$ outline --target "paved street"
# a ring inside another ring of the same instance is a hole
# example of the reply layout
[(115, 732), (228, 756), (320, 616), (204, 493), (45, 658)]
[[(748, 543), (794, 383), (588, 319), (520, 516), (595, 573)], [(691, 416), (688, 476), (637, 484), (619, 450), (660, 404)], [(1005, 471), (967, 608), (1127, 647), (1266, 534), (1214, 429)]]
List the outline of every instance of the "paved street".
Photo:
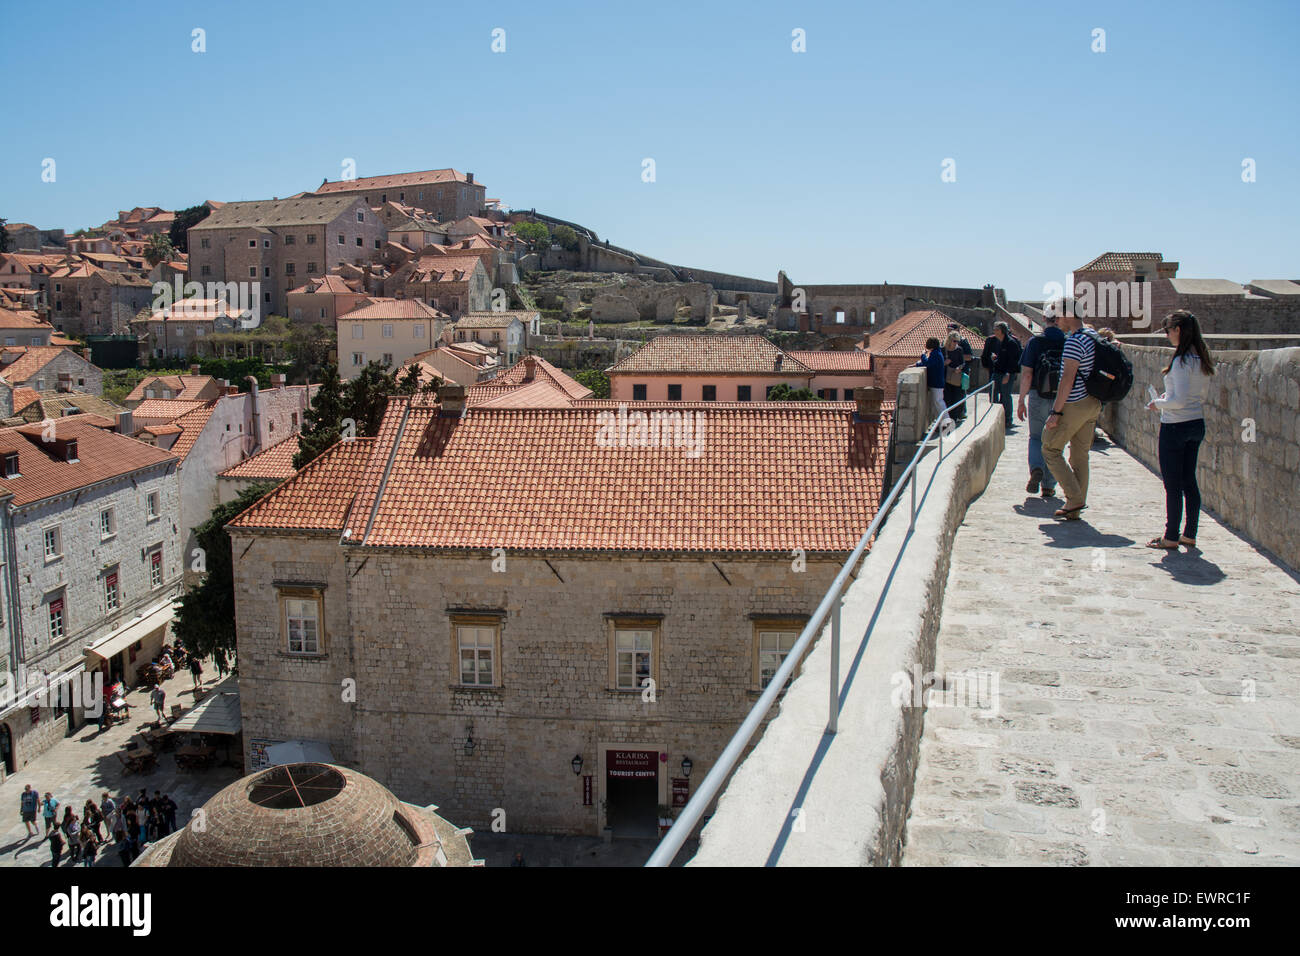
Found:
[[(148, 687), (131, 692), (126, 698), (131, 707), (131, 719), (101, 733), (95, 723), (87, 724), (0, 784), (0, 867), (23, 866), (51, 866), (50, 846), (40, 837), (28, 837), (19, 815), (19, 798), (27, 782), (43, 795), (47, 790), (60, 802), (59, 819), (65, 806), (72, 806), (79, 819), (86, 799), (93, 798), (98, 805), (105, 789), (118, 799), (125, 795), (137, 796), (142, 787), (167, 793), (178, 804), (177, 823), (182, 827), (194, 809), (206, 802), (213, 794), (243, 774), (232, 767), (215, 766), (203, 771), (178, 771), (172, 753), (160, 754), (157, 768), (150, 773), (126, 775), (114, 754), (123, 750), (129, 739), (149, 727), (154, 716), (148, 700)], [(181, 704), (187, 713), (194, 704), (193, 680), (186, 670), (164, 684), (169, 712), (172, 704)], [(95, 866), (121, 867), (122, 863), (110, 844), (102, 848)], [(205, 667), (205, 688), (211, 690), (216, 681), (210, 661)], [(44, 835), (44, 825), (38, 812), (38, 830)], [(69, 866), (66, 847), (63, 866)]]
[(1142, 546), (1164, 526), (1161, 480), (1122, 450), (1100, 439), (1093, 447), (1090, 505), (1082, 521), (1058, 523), (1050, 515), (1060, 503), (1025, 494), (1027, 426), (1013, 431), (987, 491), (972, 504), (955, 542), (942, 617), (936, 672), (991, 671), (999, 676), (997, 716), (958, 706), (928, 708), (903, 865), (1300, 865), (1300, 636), (1300, 586), (1295, 578), (1207, 515), (1202, 515), (1198, 551), (1158, 552)]

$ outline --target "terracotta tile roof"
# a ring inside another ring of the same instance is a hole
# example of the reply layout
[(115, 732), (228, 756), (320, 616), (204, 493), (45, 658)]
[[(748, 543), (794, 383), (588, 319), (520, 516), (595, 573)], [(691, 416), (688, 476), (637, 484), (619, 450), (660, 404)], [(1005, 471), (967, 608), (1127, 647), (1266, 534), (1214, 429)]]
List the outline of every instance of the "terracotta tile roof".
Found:
[[(324, 194), (362, 190), (395, 188), (401, 187), (449, 183), (468, 183), (467, 175), (450, 168), (426, 171), (376, 176), (324, 183), (312, 191), (318, 194)], [(476, 187), (482, 183), (475, 183)]]
[[(224, 317), (234, 320), (240, 319), (244, 314), (234, 303), (219, 299), (199, 299), (183, 299), (151, 314), (146, 321), (203, 321), (210, 322)], [(143, 321), (137, 318), (132, 321)]]
[(530, 380), (544, 380), (559, 388), (564, 394), (573, 399), (591, 398), (592, 391), (540, 356), (527, 356), (523, 359), (499, 374), (488, 383), (494, 386), (501, 385), (522, 385)]
[(786, 351), (787, 355), (816, 372), (827, 373), (865, 373), (871, 371), (871, 363), (869, 354), (859, 351)]
[(143, 427), (139, 429), (139, 433), (159, 436), (173, 434), (180, 434), (184, 431), (180, 426), (168, 423), (169, 424), (156, 424)]
[[(480, 394), (472, 401), (467, 394), (467, 403), (486, 408), (567, 408), (574, 400), (565, 391), (549, 380), (540, 379), (529, 383), (510, 386), (488, 386), (496, 390), (495, 394)], [(470, 386), (467, 392), (473, 390), (476, 386)]]
[(257, 201), (229, 202), (216, 209), (206, 218), (190, 228), (199, 231), (255, 227), (279, 227), (329, 224), (351, 208), (357, 197), (348, 196), (307, 197)]
[[(24, 406), (24, 417), (30, 420), (42, 420), (47, 417), (62, 418), (66, 410), (75, 408), (80, 412), (95, 415), (111, 422), (115, 420), (117, 414), (125, 409), (102, 397), (80, 392), (63, 392), (48, 389), (37, 393), (34, 402)], [(19, 411), (17, 394), (19, 390), (15, 390), (15, 414)], [(24, 388), (24, 393), (32, 390)]]
[(20, 476), (4, 478), (3, 485), (14, 495), (13, 504), (22, 506), (54, 495), (63, 494), (114, 477), (128, 474), (146, 467), (176, 460), (171, 453), (142, 442), (105, 430), (92, 420), (97, 416), (72, 416), (57, 421), (54, 432), (57, 438), (76, 438), (79, 462), (66, 462), (55, 457), (56, 444), (42, 441), (42, 428), (39, 424), (0, 429), (0, 455), (18, 452)]
[[(783, 351), (762, 336), (750, 335), (741, 336), (697, 334), (693, 335), (662, 335), (656, 337), (606, 371), (612, 374), (629, 372), (648, 373), (681, 373), (708, 372), (718, 374), (770, 374), (810, 375), (812, 370), (797, 360), (789, 358)], [(780, 369), (776, 367), (778, 356), (781, 360)]]
[(450, 316), (416, 299), (372, 298), (369, 303), (341, 316), (339, 321), (360, 320), (406, 319), (450, 320)]
[(40, 394), (34, 389), (21, 386), (14, 389), (13, 394), (13, 410), (15, 415), (32, 403), (39, 400)]
[(21, 356), (14, 361), (0, 369), (0, 374), (9, 382), (16, 385), (30, 380), (63, 353), (70, 351), (66, 346), (34, 346), (26, 348)]
[(360, 291), (351, 286), (339, 275), (329, 274), (321, 277), (312, 279), (302, 286), (292, 290), (289, 294), (311, 294), (315, 293), (332, 294), (354, 294)]
[(0, 328), (7, 329), (11, 328), (45, 330), (54, 331), (52, 325), (40, 319), (36, 313), (28, 310), (16, 310), (5, 308), (0, 308)]
[(456, 324), (456, 328), (475, 329), (491, 329), (508, 327), (515, 320), (519, 320), (526, 328), (532, 320), (541, 314), (533, 310), (504, 310), (485, 312), (467, 312)]
[(215, 409), (215, 402), (204, 404), (190, 412), (175, 419), (170, 423), (182, 428), (182, 432), (170, 449), (173, 454), (183, 461), (187, 457), (203, 431)]
[(1163, 262), (1163, 256), (1159, 253), (1125, 252), (1107, 252), (1075, 270), (1076, 272), (1093, 270), (1102, 271), (1115, 271), (1124, 272), (1133, 270), (1135, 262)]
[(291, 462), (299, 450), (299, 436), (295, 434), (219, 473), (219, 477), (250, 479), (271, 479), (282, 480), (292, 476), (295, 472)]
[(198, 400), (197, 397), (207, 385), (215, 380), (213, 376), (181, 374), (179, 375), (153, 376), (142, 379), (126, 397), (123, 401), (143, 401), (149, 388), (165, 387), (174, 393), (174, 400)]
[(144, 399), (133, 411), (134, 417), (138, 419), (156, 419), (164, 421), (170, 421), (206, 405), (207, 403), (195, 400), (159, 399)]
[[(435, 405), (393, 397), (362, 476), (356, 498), (344, 532), (349, 542), (371, 546), (539, 550), (620, 550), (682, 552), (848, 552), (873, 518), (880, 497), (892, 411), (885, 411), (883, 423), (854, 423), (849, 403), (697, 403), (704, 418), (700, 456), (692, 458), (686, 448), (603, 447), (597, 436), (618, 434), (618, 414), (610, 409), (604, 423), (594, 407), (555, 409), (469, 409), (463, 418), (441, 418)], [(631, 412), (682, 412), (683, 403), (639, 403)], [(309, 514), (311, 496), (298, 491), (296, 499)]]
[(422, 253), (420, 257), (415, 263), (406, 281), (411, 283), (426, 282), (456, 282), (467, 281), (469, 275), (477, 268), (482, 268), (482, 259), (476, 255), (427, 255)]
[[(866, 351), (874, 355), (899, 355), (919, 357), (924, 350), (926, 340), (932, 336), (944, 342), (948, 333), (948, 326), (956, 321), (939, 310), (918, 310), (905, 314), (877, 333), (873, 333)], [(957, 330), (969, 340), (973, 350), (978, 350), (984, 339), (983, 333), (968, 327), (962, 327)]]
[(350, 441), (340, 441), (316, 458), (289, 480), (256, 502), (229, 523), (231, 528), (268, 528), (337, 532), (343, 529), (355, 496), (375, 443), (373, 438), (357, 438)]

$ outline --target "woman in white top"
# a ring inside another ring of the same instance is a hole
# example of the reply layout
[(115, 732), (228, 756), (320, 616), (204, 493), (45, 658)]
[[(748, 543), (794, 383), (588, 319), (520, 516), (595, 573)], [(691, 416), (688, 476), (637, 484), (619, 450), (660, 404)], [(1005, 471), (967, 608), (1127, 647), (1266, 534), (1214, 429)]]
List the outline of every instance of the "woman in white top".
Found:
[[(1180, 544), (1195, 549), (1201, 499), (1196, 474), (1198, 452), (1205, 435), (1203, 404), (1208, 393), (1209, 379), (1214, 373), (1214, 363), (1204, 342), (1196, 316), (1185, 310), (1179, 310), (1166, 317), (1163, 327), (1174, 349), (1173, 358), (1163, 371), (1166, 392), (1150, 401), (1147, 408), (1160, 411), (1159, 462), (1166, 495), (1166, 527), (1162, 537), (1153, 538), (1146, 546), (1174, 551)], [(1185, 523), (1180, 537), (1180, 524), (1185, 518)]]

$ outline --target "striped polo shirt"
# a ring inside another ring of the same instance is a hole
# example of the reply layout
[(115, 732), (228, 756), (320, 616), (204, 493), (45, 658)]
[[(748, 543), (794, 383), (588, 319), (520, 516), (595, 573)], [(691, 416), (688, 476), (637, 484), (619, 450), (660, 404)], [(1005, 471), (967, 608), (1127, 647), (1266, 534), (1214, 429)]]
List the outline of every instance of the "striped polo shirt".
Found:
[(1075, 360), (1079, 365), (1067, 402), (1072, 403), (1087, 397), (1086, 383), (1093, 370), (1095, 362), (1095, 341), (1089, 332), (1081, 329), (1067, 336), (1061, 361)]

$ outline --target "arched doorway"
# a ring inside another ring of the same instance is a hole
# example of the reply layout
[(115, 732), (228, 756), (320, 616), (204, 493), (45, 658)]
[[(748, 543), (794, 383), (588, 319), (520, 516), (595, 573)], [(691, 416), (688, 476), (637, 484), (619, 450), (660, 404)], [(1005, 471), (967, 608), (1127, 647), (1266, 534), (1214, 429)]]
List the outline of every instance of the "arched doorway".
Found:
[(0, 763), (3, 767), (6, 778), (16, 771), (16, 764), (13, 749), (13, 741), (10, 729), (7, 724), (0, 724)]

